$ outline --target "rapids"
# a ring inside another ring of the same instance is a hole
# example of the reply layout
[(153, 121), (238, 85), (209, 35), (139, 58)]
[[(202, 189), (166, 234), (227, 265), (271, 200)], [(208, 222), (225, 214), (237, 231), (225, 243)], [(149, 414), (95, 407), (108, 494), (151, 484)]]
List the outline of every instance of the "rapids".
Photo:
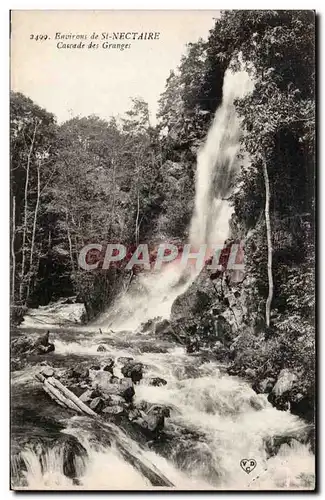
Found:
[[(145, 377), (136, 388), (135, 402), (145, 401), (150, 403), (167, 405), (172, 411), (165, 424), (165, 438), (154, 448), (137, 443), (133, 436), (123, 435), (128, 447), (155, 467), (178, 489), (308, 489), (313, 485), (314, 457), (307, 444), (299, 443), (306, 438), (308, 427), (303, 421), (288, 412), (275, 410), (267, 401), (265, 395), (257, 395), (245, 381), (226, 375), (224, 365), (200, 357), (186, 354), (183, 348), (149, 334), (125, 332), (106, 334), (91, 333), (86, 329), (51, 334), (57, 348), (50, 361), (57, 368), (68, 367), (71, 362), (110, 357), (131, 356), (145, 365)], [(129, 463), (112, 443), (104, 424), (92, 422), (92, 418), (68, 415), (41, 392), (34, 376), (40, 364), (12, 374), (13, 448), (20, 452), (21, 461), (13, 460), (12, 485), (18, 489), (145, 489), (153, 487), (147, 477)], [(62, 426), (59, 432), (74, 435), (87, 451), (87, 459), (76, 459), (77, 481), (65, 476), (63, 464), (63, 446), (49, 444), (45, 436), (52, 431), (48, 422)], [(240, 460), (244, 458), (254, 458), (258, 466), (248, 475), (240, 468)], [(148, 378), (162, 376), (168, 384), (160, 387), (148, 386)], [(98, 344), (104, 342), (109, 352), (96, 353)], [(31, 445), (34, 439), (38, 443), (39, 450)], [(23, 434), (26, 444), (21, 447)]]

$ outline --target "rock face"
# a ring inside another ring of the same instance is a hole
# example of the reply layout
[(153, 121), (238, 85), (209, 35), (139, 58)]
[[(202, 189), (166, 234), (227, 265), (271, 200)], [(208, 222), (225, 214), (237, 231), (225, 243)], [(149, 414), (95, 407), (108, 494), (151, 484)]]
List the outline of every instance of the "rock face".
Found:
[(64, 299), (51, 303), (46, 306), (40, 306), (35, 309), (29, 309), (26, 311), (22, 325), (24, 327), (32, 327), (36, 324), (42, 325), (47, 324), (51, 324), (55, 325), (59, 323), (62, 325), (81, 324), (85, 322), (87, 315), (84, 304), (75, 302), (75, 299), (71, 297), (70, 300)]
[(280, 373), (277, 380), (272, 392), (277, 396), (281, 396), (286, 392), (292, 389), (294, 383), (297, 379), (297, 375), (289, 370), (287, 369), (283, 369)]
[[(297, 375), (289, 369), (282, 369), (278, 376), (277, 380), (272, 390), (268, 396), (268, 401), (279, 410), (290, 410), (293, 403), (294, 409), (297, 409), (296, 403), (299, 405), (299, 397), (297, 394), (297, 390), (295, 390), (296, 383), (298, 379)], [(304, 398), (301, 394), (301, 400)], [(303, 409), (298, 406), (299, 410)]]
[(171, 313), (171, 320), (173, 321), (196, 314), (201, 309), (206, 308), (213, 302), (213, 298), (216, 294), (212, 281), (210, 279), (211, 272), (204, 267), (197, 278), (187, 290), (181, 295), (177, 297), (172, 306)]

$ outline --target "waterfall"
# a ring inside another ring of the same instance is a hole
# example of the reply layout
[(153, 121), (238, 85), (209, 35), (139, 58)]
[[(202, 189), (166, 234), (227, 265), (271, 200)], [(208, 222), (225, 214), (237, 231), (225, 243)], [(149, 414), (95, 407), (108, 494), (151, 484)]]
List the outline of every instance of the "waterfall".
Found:
[[(194, 249), (205, 243), (210, 247), (223, 244), (229, 235), (229, 223), (232, 212), (232, 208), (226, 198), (231, 194), (240, 165), (238, 154), (240, 146), (241, 124), (234, 105), (234, 100), (243, 96), (253, 88), (253, 83), (247, 72), (241, 71), (235, 73), (228, 69), (224, 77), (222, 104), (217, 110), (203, 146), (198, 150), (197, 161), (195, 206), (190, 227), (190, 235), (189, 242)], [(171, 263), (158, 274), (150, 272), (139, 277), (135, 286), (131, 287), (127, 294), (123, 294), (115, 303), (96, 323), (102, 327), (124, 330), (139, 328), (140, 324), (155, 317), (169, 318), (172, 305), (175, 299), (186, 290), (197, 274), (194, 268), (188, 269), (186, 273), (177, 263)]]

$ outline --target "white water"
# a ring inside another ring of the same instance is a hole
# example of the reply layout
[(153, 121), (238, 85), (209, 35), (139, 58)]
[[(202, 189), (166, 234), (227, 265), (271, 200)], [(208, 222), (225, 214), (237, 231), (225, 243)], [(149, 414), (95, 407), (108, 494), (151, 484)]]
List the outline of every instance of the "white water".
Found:
[[(246, 382), (224, 374), (222, 366), (215, 362), (203, 362), (197, 357), (187, 355), (182, 347), (167, 346), (168, 352), (155, 353), (159, 341), (153, 336), (135, 333), (140, 323), (157, 316), (168, 317), (174, 299), (186, 289), (194, 276), (187, 276), (180, 285), (181, 271), (177, 266), (170, 265), (159, 275), (142, 276), (137, 283), (140, 288), (130, 289), (96, 324), (102, 328), (104, 335), (93, 335), (89, 338), (75, 334), (70, 340), (55, 339), (56, 353), (69, 358), (69, 354), (105, 357), (131, 356), (145, 365), (145, 378), (136, 389), (135, 401), (169, 405), (171, 416), (166, 420), (165, 431), (173, 436), (171, 450), (163, 456), (149, 449), (140, 449), (132, 439), (125, 437), (129, 447), (156, 467), (179, 489), (245, 489), (309, 489), (313, 487), (314, 457), (309, 448), (297, 441), (306, 433), (306, 425), (298, 418), (287, 412), (278, 411), (268, 403), (265, 396), (256, 394)], [(194, 246), (202, 243), (220, 244), (228, 237), (231, 208), (226, 198), (231, 192), (239, 166), (237, 159), (241, 124), (235, 114), (233, 99), (249, 91), (252, 84), (245, 73), (233, 74), (227, 71), (224, 82), (223, 103), (217, 112), (206, 141), (198, 155), (195, 209), (191, 226), (190, 241)], [(91, 429), (78, 417), (73, 417), (66, 431), (75, 435), (87, 449), (89, 457), (84, 471), (80, 469), (79, 487), (63, 475), (62, 457), (58, 449), (48, 451), (42, 470), (36, 452), (28, 449), (22, 454), (27, 467), (26, 478), (29, 489), (152, 489), (148, 480), (125, 460), (114, 447), (106, 446), (93, 440)], [(288, 437), (289, 444), (283, 444), (276, 455), (270, 458), (267, 454), (266, 443), (280, 437)], [(258, 467), (248, 475), (239, 467), (242, 458), (255, 458)], [(148, 377), (162, 376), (167, 382), (167, 386), (153, 387), (148, 385)], [(104, 341), (109, 349), (105, 354), (97, 353), (97, 345)], [(26, 374), (22, 373), (15, 383), (26, 383)], [(143, 343), (150, 347), (143, 352)]]
[[(122, 340), (117, 332), (104, 339), (109, 351), (101, 357), (131, 356), (145, 364), (145, 377), (136, 388), (135, 403), (145, 402), (168, 405), (172, 415), (166, 420), (165, 431), (172, 436), (172, 448), (164, 457), (149, 449), (142, 449), (127, 436), (123, 438), (134, 453), (156, 467), (179, 489), (307, 489), (313, 486), (314, 457), (308, 446), (298, 443), (299, 439), (306, 434), (307, 426), (303, 421), (288, 412), (275, 410), (263, 395), (257, 395), (246, 382), (224, 374), (222, 365), (216, 362), (202, 362), (199, 357), (187, 355), (182, 347), (174, 347), (170, 344), (167, 353), (141, 352), (142, 336), (129, 333), (128, 347), (111, 346)], [(48, 450), (41, 468), (37, 454), (29, 448), (22, 453), (27, 468), (26, 479), (30, 489), (151, 489), (150, 481), (127, 462), (114, 447), (105, 446), (105, 441), (94, 437), (89, 419), (82, 417), (74, 417), (69, 421), (65, 431), (77, 437), (89, 452), (85, 470), (80, 469), (80, 485), (75, 485), (63, 473), (62, 449), (58, 448)], [(266, 443), (286, 435), (290, 444), (283, 444), (276, 456), (269, 458), (266, 452)], [(98, 334), (92, 338), (92, 345), (86, 340), (75, 341), (82, 346), (82, 353), (94, 354), (94, 346), (103, 341), (103, 336)], [(239, 464), (242, 458), (254, 458), (257, 463), (256, 469), (249, 475), (242, 471)], [(158, 375), (167, 381), (167, 385), (159, 387), (149, 386), (148, 380)], [(58, 354), (69, 353), (74, 344), (61, 341), (58, 345)], [(22, 372), (16, 383), (27, 383)], [(155, 336), (148, 337), (147, 341), (156, 344)], [(34, 374), (28, 371), (31, 380)], [(104, 427), (99, 435), (104, 436)]]
[(232, 212), (232, 208), (226, 199), (231, 193), (240, 164), (237, 157), (240, 145), (239, 141), (241, 133), (240, 122), (235, 109), (234, 100), (243, 96), (253, 89), (253, 84), (248, 74), (243, 71), (236, 73), (227, 70), (224, 79), (222, 104), (216, 112), (212, 125), (208, 133), (206, 141), (198, 154), (197, 165), (195, 207), (190, 232), (190, 240), (193, 245), (208, 244), (223, 244), (229, 234), (229, 222)]

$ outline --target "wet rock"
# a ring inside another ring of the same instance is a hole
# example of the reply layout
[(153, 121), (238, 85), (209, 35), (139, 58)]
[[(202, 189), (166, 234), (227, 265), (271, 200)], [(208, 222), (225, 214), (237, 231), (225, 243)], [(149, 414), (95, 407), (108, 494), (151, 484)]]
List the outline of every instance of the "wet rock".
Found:
[(105, 400), (100, 397), (95, 397), (90, 403), (90, 408), (97, 413), (100, 413), (103, 409), (105, 406)]
[(44, 377), (49, 378), (47, 377), (52, 377), (54, 374), (54, 369), (52, 367), (48, 366), (44, 367), (41, 371), (41, 373)]
[(74, 379), (81, 381), (82, 380), (88, 380), (89, 378), (89, 369), (84, 367), (85, 366), (75, 366), (68, 371), (68, 377)]
[(264, 398), (264, 396), (255, 394), (255, 395), (250, 398), (250, 404), (253, 409), (257, 410), (261, 410), (265, 408), (266, 402)]
[(103, 371), (107, 371), (113, 373), (114, 361), (112, 358), (109, 358), (105, 360), (105, 364), (104, 362), (101, 367)]
[(155, 377), (151, 379), (150, 378), (149, 385), (154, 386), (163, 386), (167, 384), (167, 381), (164, 379), (159, 377)]
[(11, 371), (18, 371), (24, 368), (26, 363), (22, 360), (18, 358), (15, 359), (13, 358), (12, 357), (10, 361)]
[(275, 383), (275, 378), (271, 377), (268, 377), (264, 379), (253, 385), (253, 389), (259, 394), (261, 393), (265, 394), (269, 394), (272, 390)]
[(97, 352), (106, 352), (107, 350), (106, 346), (102, 344), (100, 344), (97, 349)]
[(111, 381), (111, 383), (120, 383), (120, 379), (118, 377), (114, 376), (112, 376)]
[(194, 338), (188, 338), (186, 346), (186, 352), (190, 354), (196, 352), (198, 352), (200, 349), (200, 343), (198, 338), (196, 337)]
[(98, 389), (102, 392), (104, 396), (108, 396), (117, 395), (123, 397), (125, 401), (131, 401), (135, 393), (132, 381), (130, 378), (118, 379), (118, 383), (112, 383), (112, 378), (110, 373), (105, 371), (98, 371), (92, 381), (92, 387)]
[(131, 401), (135, 393), (134, 387), (133, 384), (132, 379), (129, 378), (121, 379), (121, 380), (119, 385), (121, 389), (121, 393), (120, 393), (125, 400), (129, 402), (130, 401)]
[(110, 397), (109, 402), (110, 400), (110, 404), (115, 405), (121, 405), (125, 404), (125, 401), (123, 397), (115, 394), (111, 394)]
[(142, 417), (140, 410), (136, 408), (134, 408), (128, 412), (128, 419), (131, 421), (135, 420)]
[(49, 342), (49, 331), (47, 331), (47, 332), (39, 337), (35, 342), (35, 346), (40, 346), (40, 345), (45, 347), (48, 346)]
[(84, 393), (85, 389), (84, 387), (80, 387), (80, 385), (78, 384), (73, 384), (68, 386), (69, 390), (71, 390), (78, 398)]
[(170, 412), (169, 408), (157, 405), (153, 405), (146, 416), (141, 412), (141, 416), (133, 418), (133, 422), (136, 423), (143, 430), (148, 437), (153, 438), (158, 438), (160, 434), (164, 427), (165, 418), (170, 416)]
[(153, 331), (154, 325), (155, 323), (153, 319), (151, 319), (146, 322), (142, 323), (140, 326), (141, 331), (144, 333), (149, 331)]
[(107, 387), (111, 385), (111, 381), (112, 377), (111, 373), (110, 373), (106, 371), (97, 371), (92, 378), (92, 387), (96, 388), (97, 387), (99, 388), (98, 389), (102, 391), (106, 390)]
[(165, 417), (170, 417), (170, 409), (166, 406), (158, 405), (154, 405), (150, 407), (148, 411), (148, 414), (153, 415), (151, 414), (161, 415)]
[(124, 377), (131, 378), (133, 382), (134, 383), (138, 383), (143, 377), (143, 364), (141, 363), (136, 363), (130, 360), (127, 364), (122, 367), (121, 371), (124, 376)]
[(284, 411), (286, 411), (290, 409), (290, 404), (288, 396), (288, 392), (287, 394), (283, 394), (278, 396), (273, 391), (269, 393), (268, 398), (267, 398), (269, 402), (279, 410)]
[(38, 345), (36, 348), (36, 352), (39, 354), (47, 354), (55, 351), (55, 347), (53, 343), (50, 343), (46, 346), (42, 345)]
[(288, 369), (282, 369), (278, 377), (277, 381), (273, 388), (273, 392), (276, 396), (280, 396), (282, 395), (286, 392), (292, 389), (293, 386), (297, 379), (297, 375)]
[(157, 335), (163, 334), (171, 328), (171, 324), (170, 324), (169, 320), (165, 319), (155, 324), (154, 333)]
[(301, 394), (303, 393), (290, 393), (290, 409), (293, 414), (303, 418), (309, 422), (313, 422), (315, 417), (315, 408), (313, 395), (308, 395), (308, 396)]
[(80, 397), (80, 400), (83, 402), (87, 403), (92, 400), (92, 399), (100, 396), (101, 395), (99, 391), (95, 389), (88, 389), (82, 393)]
[(62, 434), (56, 442), (55, 446), (59, 448), (62, 454), (62, 447), (63, 449), (63, 469), (64, 475), (72, 479), (76, 479), (79, 474), (83, 474), (86, 466), (87, 452), (83, 445), (73, 436), (68, 434)]
[(91, 366), (90, 366), (89, 370), (99, 371), (101, 368), (102, 367), (98, 364), (96, 364)]
[(120, 363), (125, 364), (131, 361), (134, 361), (134, 358), (132, 357), (120, 357), (116, 360)]
[(124, 407), (119, 405), (115, 405), (111, 406), (107, 406), (107, 407), (103, 409), (102, 413), (106, 415), (107, 416), (121, 416), (126, 414), (126, 411)]
[(249, 368), (247, 368), (244, 373), (245, 373), (245, 376), (252, 380), (256, 379), (257, 373), (256, 375), (256, 370)]
[(157, 434), (163, 430), (164, 426), (164, 417), (161, 415), (155, 414), (151, 414), (153, 415), (148, 415), (146, 420), (147, 422), (147, 426), (148, 430), (155, 434)]

